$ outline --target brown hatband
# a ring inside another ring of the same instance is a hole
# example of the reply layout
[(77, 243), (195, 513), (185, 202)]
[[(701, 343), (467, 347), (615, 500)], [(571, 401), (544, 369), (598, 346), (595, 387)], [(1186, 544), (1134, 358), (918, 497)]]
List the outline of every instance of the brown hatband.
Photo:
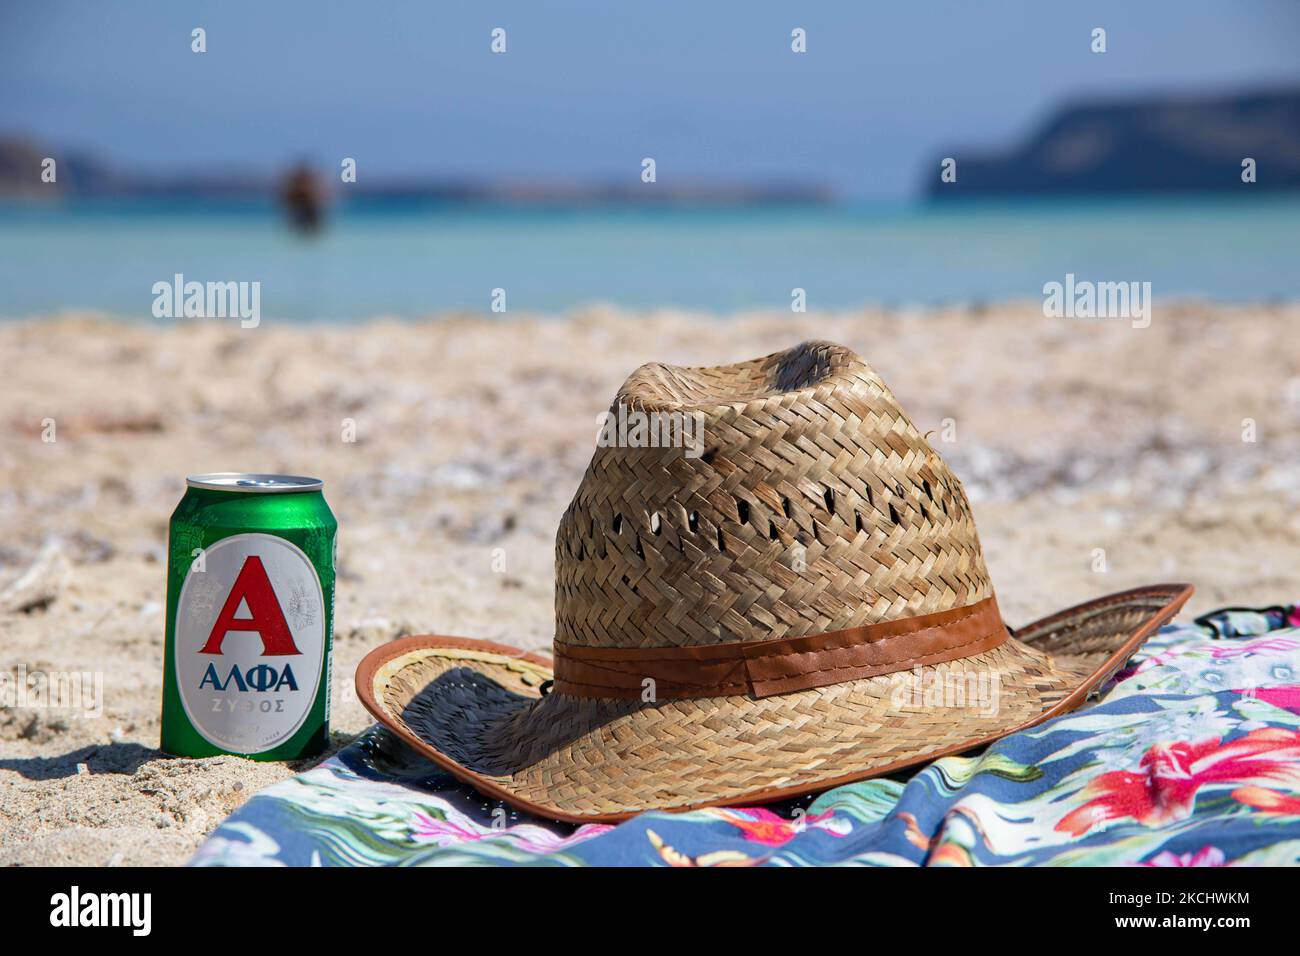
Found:
[(607, 648), (554, 643), (554, 692), (588, 698), (640, 698), (646, 690), (645, 679), (652, 679), (655, 699), (701, 698), (742, 695), (760, 698), (892, 673), (984, 653), (1002, 644), (1009, 637), (993, 596), (971, 605), (914, 617), (800, 637), (763, 641), (655, 648)]

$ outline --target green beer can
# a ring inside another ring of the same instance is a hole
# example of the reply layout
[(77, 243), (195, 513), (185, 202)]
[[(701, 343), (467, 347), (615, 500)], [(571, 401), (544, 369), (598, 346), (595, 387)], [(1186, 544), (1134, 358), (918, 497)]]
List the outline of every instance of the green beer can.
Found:
[(161, 748), (171, 754), (196, 757), (233, 753), (259, 760), (289, 760), (321, 753), (327, 745), (337, 522), (325, 501), (320, 479), (286, 475), (219, 473), (188, 477), (186, 491), (170, 520)]

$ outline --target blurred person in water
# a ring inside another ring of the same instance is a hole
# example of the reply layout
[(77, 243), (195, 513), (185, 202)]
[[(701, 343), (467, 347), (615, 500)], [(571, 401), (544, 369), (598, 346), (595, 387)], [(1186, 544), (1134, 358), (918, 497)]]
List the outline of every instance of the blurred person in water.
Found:
[(314, 234), (322, 228), (324, 223), (325, 189), (322, 182), (315, 172), (305, 163), (299, 163), (285, 176), (280, 189), (280, 199), (285, 209), (291, 227), (301, 234)]

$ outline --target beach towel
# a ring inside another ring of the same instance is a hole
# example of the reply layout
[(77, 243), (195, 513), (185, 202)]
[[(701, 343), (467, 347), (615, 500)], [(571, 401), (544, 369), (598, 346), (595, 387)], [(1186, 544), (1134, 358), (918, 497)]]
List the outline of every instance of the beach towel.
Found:
[(192, 858), (191, 865), (632, 865), (703, 866), (852, 864), (889, 866), (1076, 865), (1206, 866), (1300, 864), (1300, 616), (1293, 607), (1231, 609), (1163, 628), (1094, 704), (999, 741), (977, 756), (945, 757), (908, 776), (857, 782), (784, 806), (704, 809), (681, 814), (647, 813), (617, 825), (568, 825), (536, 819), (489, 800), (455, 781), (376, 726), (308, 772), (260, 791), (215, 830)]

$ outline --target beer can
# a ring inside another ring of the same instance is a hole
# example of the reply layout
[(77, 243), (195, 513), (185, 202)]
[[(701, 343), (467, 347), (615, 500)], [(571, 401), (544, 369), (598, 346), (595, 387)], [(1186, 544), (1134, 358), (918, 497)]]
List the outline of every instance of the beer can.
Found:
[(319, 753), (327, 746), (337, 523), (324, 498), (320, 479), (290, 475), (219, 473), (187, 477), (187, 491), (170, 519), (161, 745), (167, 753), (196, 757), (233, 753), (259, 760), (290, 760)]

